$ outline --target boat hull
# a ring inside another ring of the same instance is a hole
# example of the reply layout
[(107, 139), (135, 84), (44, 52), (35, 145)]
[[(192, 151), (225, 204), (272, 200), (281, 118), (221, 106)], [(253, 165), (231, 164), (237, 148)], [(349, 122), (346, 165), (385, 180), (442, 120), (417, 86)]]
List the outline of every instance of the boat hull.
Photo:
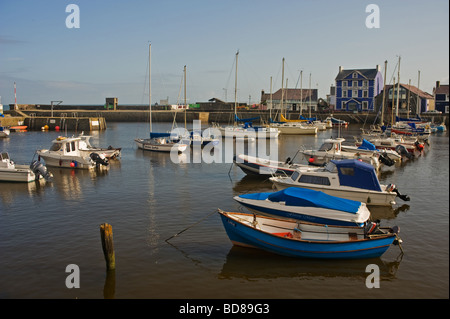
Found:
[[(372, 239), (364, 239), (337, 241), (311, 240), (304, 240), (281, 236), (277, 234), (266, 232), (255, 228), (249, 223), (242, 222), (237, 218), (233, 218), (235, 213), (227, 213), (219, 211), (224, 227), (229, 238), (233, 244), (241, 246), (257, 248), (277, 254), (291, 257), (304, 258), (335, 259), (353, 259), (374, 258), (382, 256), (394, 241), (396, 237), (394, 234), (376, 237)], [(284, 232), (290, 233), (290, 229), (285, 229)], [(293, 224), (292, 229), (296, 226), (294, 222)]]
[(278, 125), (274, 124), (272, 127), (277, 128), (280, 132), (280, 134), (285, 135), (313, 135), (317, 134), (318, 129), (317, 127), (313, 127), (298, 125), (282, 125), (284, 124)]
[(274, 128), (268, 128), (264, 127), (260, 128), (253, 128), (231, 127), (220, 127), (219, 130), (223, 138), (227, 138), (246, 139), (250, 140), (259, 139), (265, 139), (278, 138), (280, 131)]
[[(60, 156), (57, 154), (52, 154), (47, 151), (37, 151), (37, 153), (45, 162), (46, 166), (55, 167), (67, 168), (76, 169), (93, 169), (97, 167), (95, 163), (88, 158), (81, 157), (77, 156)], [(107, 167), (109, 166), (104, 166)]]
[(369, 190), (361, 189), (353, 189), (349, 187), (341, 186), (338, 188), (326, 188), (328, 186), (303, 183), (294, 185), (293, 183), (288, 183), (281, 181), (281, 178), (276, 178), (270, 178), (277, 190), (282, 190), (291, 187), (298, 187), (310, 189), (323, 192), (327, 194), (332, 196), (344, 198), (365, 203), (368, 205), (377, 206), (392, 206), (395, 202), (397, 194), (393, 192), (378, 192)]
[[(6, 169), (0, 168), (0, 181), (5, 182), (23, 182), (28, 183), (37, 180), (36, 176), (33, 171), (30, 170), (29, 166), (25, 165), (18, 165), (16, 164), (14, 169)], [(40, 175), (37, 179), (41, 179), (44, 178)]]
[(287, 164), (283, 162), (269, 160), (241, 154), (234, 158), (234, 163), (243, 170), (246, 174), (253, 175), (266, 175), (270, 174), (275, 175), (285, 175), (289, 176), (301, 165), (297, 164)]
[(170, 143), (164, 144), (157, 143), (153, 141), (151, 140), (153, 139), (135, 139), (135, 142), (138, 148), (149, 151), (160, 152), (172, 152), (172, 151), (180, 153), (184, 152), (186, 150), (187, 146), (186, 144)]

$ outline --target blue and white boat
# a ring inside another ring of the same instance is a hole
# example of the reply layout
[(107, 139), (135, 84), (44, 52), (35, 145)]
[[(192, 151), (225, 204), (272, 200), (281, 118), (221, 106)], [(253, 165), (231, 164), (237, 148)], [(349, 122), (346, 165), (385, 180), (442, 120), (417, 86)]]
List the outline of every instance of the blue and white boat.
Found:
[(410, 201), (409, 196), (400, 194), (397, 188), (394, 184), (382, 185), (379, 181), (375, 170), (373, 166), (361, 161), (352, 159), (353, 160), (332, 160), (324, 167), (312, 169), (304, 168), (297, 168), (295, 172), (289, 176), (276, 176), (269, 178), (278, 190), (284, 189), (290, 187), (298, 187), (312, 189), (317, 191), (321, 191), (330, 195), (363, 202), (369, 205), (378, 206), (390, 206), (395, 204), (396, 196), (405, 201)]
[(251, 211), (259, 214), (289, 218), (310, 222), (330, 225), (353, 226), (362, 226), (370, 217), (370, 212), (365, 203), (355, 201), (332, 196), (319, 191), (295, 187), (291, 187), (277, 192), (268, 192), (245, 194), (233, 197), (233, 199)]
[(333, 259), (351, 259), (374, 258), (379, 257), (385, 253), (391, 244), (400, 244), (401, 240), (398, 236), (399, 228), (395, 226), (391, 228), (381, 228), (377, 223), (369, 223), (361, 227), (348, 227), (303, 223), (298, 221), (274, 218), (249, 214), (219, 211), (224, 227), (229, 238), (234, 245), (261, 249), (273, 253), (291, 257)]

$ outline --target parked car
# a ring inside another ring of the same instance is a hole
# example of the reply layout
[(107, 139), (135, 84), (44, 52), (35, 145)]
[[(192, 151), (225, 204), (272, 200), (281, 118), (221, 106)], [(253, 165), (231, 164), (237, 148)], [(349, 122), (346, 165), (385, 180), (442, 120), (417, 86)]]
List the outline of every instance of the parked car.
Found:
[(423, 113), (425, 114), (442, 114), (442, 112), (437, 110), (429, 110), (425, 112)]

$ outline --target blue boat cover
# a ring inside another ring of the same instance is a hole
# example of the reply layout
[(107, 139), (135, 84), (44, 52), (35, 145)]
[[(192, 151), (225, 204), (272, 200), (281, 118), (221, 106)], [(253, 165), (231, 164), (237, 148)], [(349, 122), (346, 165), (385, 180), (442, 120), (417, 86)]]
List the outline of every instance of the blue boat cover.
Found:
[(238, 122), (250, 122), (256, 120), (257, 120), (261, 117), (255, 117), (251, 118), (241, 119), (236, 115), (235, 116), (235, 121)]
[(338, 170), (339, 181), (341, 186), (346, 186), (359, 188), (376, 191), (382, 191), (377, 175), (373, 166), (367, 163), (354, 159), (349, 159), (347, 160), (331, 160), (331, 162), (335, 164)]
[(363, 139), (362, 144), (358, 149), (372, 150), (376, 150), (376, 149), (375, 145), (365, 139)]
[(277, 192), (267, 193), (257, 193), (240, 195), (239, 197), (248, 199), (259, 200), (263, 200), (267, 199), (273, 202), (285, 202), (285, 206), (292, 206), (313, 207), (329, 209), (343, 211), (356, 214), (361, 206), (361, 202), (351, 200), (333, 196), (323, 193), (324, 192), (309, 189), (294, 187), (290, 187)]
[(169, 137), (171, 136), (171, 133), (170, 132), (166, 133), (160, 133), (150, 132), (150, 138), (154, 138)]

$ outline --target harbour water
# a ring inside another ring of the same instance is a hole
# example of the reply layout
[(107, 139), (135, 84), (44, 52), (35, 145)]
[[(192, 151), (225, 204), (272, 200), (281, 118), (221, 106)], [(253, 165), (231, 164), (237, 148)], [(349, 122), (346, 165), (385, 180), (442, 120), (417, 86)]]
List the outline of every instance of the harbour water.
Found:
[[(384, 299), (449, 298), (449, 140), (448, 131), (430, 136), (430, 149), (423, 155), (382, 173), (379, 180), (384, 184), (395, 183), (401, 193), (411, 196), (409, 202), (398, 201), (394, 208), (372, 208), (373, 217), (380, 219), (383, 225), (399, 225), (404, 255), (397, 246), (392, 246), (380, 259), (339, 261), (295, 259), (274, 255), (257, 250), (232, 246), (216, 212), (217, 208), (233, 211), (243, 209), (231, 198), (238, 194), (273, 190), (271, 183), (264, 179), (247, 177), (238, 167), (229, 163), (173, 163), (168, 155), (139, 150), (134, 143), (134, 138), (148, 136), (146, 123), (108, 123), (107, 131), (93, 132), (92, 143), (99, 146), (122, 147), (122, 156), (105, 172), (91, 172), (79, 170), (49, 168), (55, 177), (52, 183), (0, 183), (0, 299), (101, 299), (106, 298), (129, 299), (195, 299), (200, 298), (241, 299), (326, 299), (333, 298)], [(62, 132), (12, 132), (10, 138), (0, 140), (0, 149), (8, 152), (15, 163), (30, 163), (36, 149), (49, 147), (52, 141)], [(351, 125), (345, 129), (333, 128), (313, 136), (279, 136), (278, 147), (280, 160), (293, 156), (300, 146), (318, 148), (325, 138), (341, 136), (350, 141), (360, 133), (361, 125)], [(98, 227), (103, 223), (112, 224), (116, 259), (116, 271), (107, 275)], [(80, 272), (80, 288), (66, 288), (66, 279), (69, 275), (65, 268), (71, 264), (78, 265)], [(380, 288), (368, 288), (366, 266), (376, 263), (380, 270)], [(154, 123), (154, 130), (170, 129), (171, 123)], [(308, 163), (298, 154), (294, 162)]]

